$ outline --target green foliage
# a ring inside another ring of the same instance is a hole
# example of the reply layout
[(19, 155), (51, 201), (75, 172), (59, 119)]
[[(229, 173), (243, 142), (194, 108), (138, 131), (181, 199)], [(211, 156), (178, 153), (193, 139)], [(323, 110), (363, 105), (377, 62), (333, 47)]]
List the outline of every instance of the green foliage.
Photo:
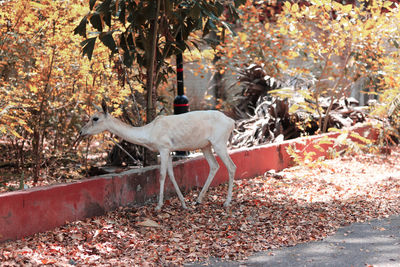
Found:
[[(236, 9), (244, 0), (238, 0), (233, 2), (227, 2), (225, 7), (221, 1), (210, 1), (202, 0), (198, 1), (160, 0), (131, 1), (125, 0), (116, 1), (112, 0), (105, 0), (101, 1), (89, 1), (90, 12), (82, 18), (74, 33), (87, 38), (83, 43), (82, 53), (91, 59), (97, 38), (110, 50), (111, 56), (117, 56), (128, 68), (136, 64), (139, 74), (136, 79), (141, 82), (147, 92), (146, 101), (146, 119), (148, 123), (156, 117), (156, 101), (158, 97), (157, 89), (162, 82), (167, 82), (168, 75), (174, 72), (167, 61), (171, 57), (183, 52), (187, 49), (197, 45), (191, 37), (196, 31), (201, 31), (205, 40), (216, 45), (219, 41), (209, 37), (214, 33), (219, 31), (219, 25), (233, 32), (230, 24), (222, 19), (222, 17), (234, 20), (239, 17)], [(87, 30), (88, 23), (95, 31)], [(88, 31), (90, 36), (86, 36)]]
[[(298, 108), (312, 110), (317, 113), (320, 119), (319, 124), (321, 132), (327, 132), (329, 114), (335, 101), (349, 95), (351, 87), (356, 83), (363, 81), (363, 91), (367, 93), (376, 94), (384, 90), (399, 87), (397, 76), (399, 52), (397, 40), (400, 36), (398, 27), (400, 18), (398, 11), (391, 9), (392, 3), (379, 0), (366, 3), (359, 6), (353, 5), (344, 5), (338, 2), (329, 0), (313, 0), (304, 6), (286, 1), (281, 12), (269, 21), (261, 20), (263, 10), (254, 6), (250, 0), (243, 8), (243, 25), (237, 36), (232, 38), (219, 48), (221, 60), (221, 68), (230, 67), (234, 72), (243, 68), (247, 64), (253, 63), (264, 66), (268, 75), (284, 81), (293, 78), (304, 82), (299, 85), (294, 82), (293, 86), (295, 94), (301, 94), (306, 101)], [(321, 98), (329, 97), (329, 104), (326, 110), (321, 109)], [(268, 5), (266, 1), (257, 1), (258, 5)]]
[[(219, 31), (218, 24), (232, 31), (232, 26), (227, 22), (222, 20), (220, 16), (237, 19), (238, 15), (236, 9), (243, 1), (235, 1), (224, 6), (220, 1), (188, 1), (168, 0), (161, 3), (157, 14), (157, 1), (114, 1), (107, 0), (103, 1), (89, 1), (90, 12), (82, 18), (74, 33), (86, 38), (88, 22), (97, 31), (89, 33), (91, 37), (82, 43), (83, 49), (83, 54), (91, 58), (95, 42), (98, 39), (109, 48), (111, 53), (119, 53), (123, 56), (125, 64), (129, 67), (135, 62), (141, 67), (149, 68), (152, 49), (154, 23), (156, 19), (158, 26), (158, 31), (156, 35), (158, 71), (167, 65), (165, 60), (193, 46), (194, 40), (189, 36), (196, 31), (201, 30), (204, 37), (211, 32)], [(218, 43), (216, 39), (204, 38), (212, 44)], [(165, 79), (164, 75), (159, 79)]]
[(302, 164), (303, 165), (314, 165), (321, 161), (325, 160), (327, 158), (334, 158), (340, 155), (347, 155), (377, 152), (378, 148), (373, 140), (367, 138), (352, 130), (344, 129), (335, 129), (333, 128), (329, 131), (338, 133), (337, 137), (324, 136), (316, 140), (308, 141), (305, 139), (296, 146), (296, 144), (288, 146), (286, 150), (296, 165)]
[(305, 139), (301, 141), (296, 144), (290, 145), (286, 148), (286, 151), (292, 159), (293, 163), (296, 165), (308, 165), (310, 166), (322, 161), (328, 156), (331, 157), (327, 149), (331, 147), (333, 143), (331, 139), (326, 136), (316, 140), (309, 141)]
[(358, 133), (354, 131), (346, 129), (335, 129), (333, 128), (329, 131), (339, 133), (338, 137), (332, 138), (333, 144), (332, 150), (335, 151), (340, 152), (340, 154), (351, 154), (355, 153), (356, 154), (368, 152), (374, 152), (376, 147), (373, 141), (367, 138), (362, 136)]
[(295, 165), (304, 165), (309, 164), (314, 161), (315, 152), (309, 152), (303, 149), (301, 150), (297, 148), (295, 144), (291, 145), (290, 145), (286, 148), (286, 152), (288, 153), (292, 160)]

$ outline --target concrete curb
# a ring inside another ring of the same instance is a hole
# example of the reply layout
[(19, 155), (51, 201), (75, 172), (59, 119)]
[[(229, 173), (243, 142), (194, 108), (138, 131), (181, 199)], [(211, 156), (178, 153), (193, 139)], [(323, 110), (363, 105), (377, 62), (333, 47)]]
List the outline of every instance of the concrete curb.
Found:
[[(118, 207), (130, 204), (142, 204), (146, 201), (156, 197), (159, 190), (159, 175), (158, 166), (152, 166), (147, 168), (132, 170), (116, 174), (105, 175), (71, 183), (40, 187), (14, 192), (0, 194), (0, 242), (17, 239), (37, 233), (49, 230), (62, 225), (69, 221), (81, 220), (85, 218), (101, 215)], [(257, 147), (234, 150), (230, 154), (237, 167), (235, 179), (245, 179), (259, 176), (271, 169), (279, 171), (291, 165), (291, 159), (286, 150), (289, 145), (295, 144), (297, 149), (303, 149), (308, 152), (315, 152), (314, 158), (325, 155), (325, 151), (321, 151), (312, 145), (324, 136), (337, 137), (340, 133), (331, 133), (322, 135), (295, 139), (275, 144), (271, 144)], [(201, 187), (207, 178), (209, 169), (207, 163), (203, 157), (198, 157), (182, 162), (177, 162), (174, 167), (175, 177), (182, 191), (185, 192), (195, 187)], [(357, 132), (365, 138), (376, 139), (377, 135), (368, 124), (351, 128), (351, 131)], [(221, 167), (210, 186), (215, 186), (228, 181), (227, 170), (218, 158)], [(167, 196), (175, 191), (168, 178), (164, 189)], [(322, 148), (327, 148), (333, 145), (323, 144)]]

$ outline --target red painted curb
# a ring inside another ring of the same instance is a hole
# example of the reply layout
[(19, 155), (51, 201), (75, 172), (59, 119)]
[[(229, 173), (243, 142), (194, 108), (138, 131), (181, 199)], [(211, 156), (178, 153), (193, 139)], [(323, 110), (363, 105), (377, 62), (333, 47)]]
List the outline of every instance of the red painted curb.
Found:
[[(141, 204), (148, 200), (157, 196), (159, 189), (159, 173), (157, 165), (146, 168), (133, 170), (117, 174), (101, 176), (72, 183), (41, 187), (20, 191), (0, 194), (0, 242), (17, 239), (37, 233), (49, 230), (62, 225), (69, 221), (73, 221), (104, 214), (105, 212), (113, 210), (119, 206), (125, 206), (131, 203)], [(272, 144), (250, 148), (234, 150), (230, 154), (237, 167), (235, 179), (243, 179), (255, 177), (263, 174), (269, 169), (281, 170), (291, 165), (291, 159), (286, 150), (287, 146), (295, 144), (297, 149), (303, 149), (308, 152), (315, 151), (315, 158), (325, 154), (310, 144), (321, 139), (323, 135), (291, 140), (276, 144)], [(209, 167), (203, 156), (175, 164), (174, 171), (176, 179), (182, 191), (187, 191), (194, 187), (202, 187), (208, 175)], [(215, 186), (227, 181), (228, 177), (226, 167), (218, 160), (221, 167), (216, 175), (211, 186)], [(361, 126), (350, 129), (361, 134), (365, 137), (376, 140), (377, 136), (376, 132), (371, 130), (370, 126)], [(165, 187), (167, 196), (175, 191), (168, 178)], [(339, 136), (337, 133), (326, 134), (331, 137)], [(325, 148), (331, 146), (324, 144)]]

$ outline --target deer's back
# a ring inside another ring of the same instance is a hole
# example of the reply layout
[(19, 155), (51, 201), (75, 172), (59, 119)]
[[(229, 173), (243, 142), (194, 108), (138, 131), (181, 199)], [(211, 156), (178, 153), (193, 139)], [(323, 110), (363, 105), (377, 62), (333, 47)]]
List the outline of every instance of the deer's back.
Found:
[(221, 139), (224, 143), (228, 139), (230, 134), (234, 127), (234, 121), (221, 112), (220, 111), (195, 111), (177, 115), (165, 116), (157, 117), (152, 123), (152, 139), (157, 140), (165, 146), (170, 146), (176, 149), (186, 149), (188, 150), (201, 148), (206, 146), (213, 142), (217, 142)]

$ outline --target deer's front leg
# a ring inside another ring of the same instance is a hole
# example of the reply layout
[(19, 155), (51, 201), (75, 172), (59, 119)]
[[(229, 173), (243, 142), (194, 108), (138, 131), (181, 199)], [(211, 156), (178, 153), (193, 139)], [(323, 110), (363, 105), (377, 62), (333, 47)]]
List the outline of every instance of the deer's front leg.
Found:
[(183, 208), (186, 209), (187, 209), (184, 198), (175, 179), (173, 171), (172, 157), (170, 155), (168, 158), (168, 174), (171, 181), (172, 182), (179, 199)]
[(163, 205), (164, 189), (166, 176), (167, 170), (168, 160), (169, 156), (169, 152), (161, 151), (160, 152), (160, 158), (161, 162), (160, 169), (160, 188), (158, 204), (155, 209), (155, 210), (159, 211)]

